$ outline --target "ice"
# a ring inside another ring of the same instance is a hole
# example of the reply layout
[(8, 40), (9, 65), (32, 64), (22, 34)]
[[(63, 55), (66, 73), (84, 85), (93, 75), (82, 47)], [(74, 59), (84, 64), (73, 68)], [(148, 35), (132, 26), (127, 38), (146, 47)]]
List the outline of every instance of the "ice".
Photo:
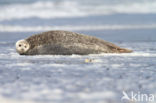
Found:
[(111, 1), (112, 4), (108, 3), (107, 0), (105, 1), (100, 0), (92, 2), (89, 1), (91, 0), (71, 0), (51, 1), (47, 0), (49, 1), (41, 1), (30, 3), (24, 3), (26, 4), (20, 3), (11, 3), (10, 5), (6, 5), (2, 6), (1, 4), (0, 10), (1, 14), (0, 15), (0, 21), (7, 20), (22, 19), (26, 18), (30, 18), (34, 17), (46, 19), (53, 18), (63, 18), (82, 17), (94, 15), (101, 15), (101, 14), (105, 15), (109, 15), (118, 13), (131, 14), (137, 14), (135, 13), (142, 14), (149, 14), (156, 13), (156, 8), (155, 10), (156, 2), (153, 0), (147, 0), (150, 2), (145, 1), (139, 2), (139, 0), (134, 0), (137, 2), (131, 1), (133, 0), (129, 1), (118, 0), (118, 2), (115, 2)]
[[(135, 102), (138, 103), (156, 103), (156, 34), (155, 36), (156, 30), (156, 1), (154, 0), (0, 0), (0, 103), (125, 103), (121, 100), (124, 91), (129, 97), (131, 92), (145, 94), (151, 94), (155, 95), (155, 99), (153, 102), (145, 101)], [(76, 55), (46, 55), (26, 56), (18, 54), (15, 49), (15, 44), (17, 40), (24, 39), (35, 34), (50, 30), (66, 30), (80, 33), (97, 37), (104, 40), (111, 42), (121, 47), (133, 50), (133, 53), (113, 54), (104, 54)]]
[(77, 31), (86, 31), (91, 30), (89, 31), (102, 30), (129, 30), (134, 29), (132, 30), (137, 29), (154, 29), (156, 28), (156, 24), (151, 24), (149, 25), (150, 24), (142, 25), (144, 24), (135, 25), (137, 24), (133, 25), (135, 24), (132, 25), (114, 24), (112, 25), (83, 25), (75, 26), (71, 25), (57, 26), (29, 26), (13, 25), (0, 25), (0, 32), (38, 32), (43, 31), (58, 30), (63, 29), (61, 30), (66, 30), (70, 31), (68, 30)]
[[(5, 103), (12, 103), (12, 101), (23, 103), (27, 102), (29, 103), (33, 102), (34, 103), (38, 102), (49, 103), (69, 102), (76, 103), (82, 102), (91, 103), (97, 102), (98, 103), (102, 103), (104, 102), (121, 103), (122, 91), (131, 92), (131, 91), (145, 93), (155, 93), (156, 86), (155, 82), (156, 53), (153, 51), (155, 47), (152, 46), (151, 42), (147, 43), (133, 42), (128, 42), (121, 46), (128, 46), (134, 50), (134, 52), (129, 54), (93, 54), (84, 56), (76, 55), (67, 56), (59, 55), (50, 56), (52, 55), (41, 56), (43, 55), (35, 56), (21, 56), (17, 54), (14, 48), (13, 44), (6, 47), (0, 47), (1, 52), (0, 59), (0, 89), (1, 101), (5, 101)], [(91, 59), (96, 62), (85, 62), (85, 59)], [(140, 47), (144, 44), (144, 48)], [(146, 51), (146, 49), (150, 50), (152, 51)], [(1, 45), (5, 45), (2, 42)]]

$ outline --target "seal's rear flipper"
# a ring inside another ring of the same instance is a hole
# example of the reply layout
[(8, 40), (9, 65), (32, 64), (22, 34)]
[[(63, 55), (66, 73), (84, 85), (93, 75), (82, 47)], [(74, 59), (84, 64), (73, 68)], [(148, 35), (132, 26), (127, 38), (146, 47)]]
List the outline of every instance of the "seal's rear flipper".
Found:
[(119, 53), (130, 53), (134, 51), (128, 49), (120, 48), (119, 51)]
[(121, 47), (115, 45), (111, 43), (107, 43), (110, 45), (108, 45), (109, 47), (113, 52), (114, 53), (132, 53), (134, 51), (132, 50), (127, 49), (123, 48), (119, 48)]

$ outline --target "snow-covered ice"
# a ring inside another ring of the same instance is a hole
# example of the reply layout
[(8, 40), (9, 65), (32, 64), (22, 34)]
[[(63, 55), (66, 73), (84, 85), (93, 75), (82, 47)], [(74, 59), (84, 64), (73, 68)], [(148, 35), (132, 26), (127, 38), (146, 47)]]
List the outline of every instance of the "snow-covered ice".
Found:
[[(0, 94), (3, 101), (7, 101), (9, 103), (10, 100), (15, 102), (20, 101), (20, 103), (24, 102), (32, 102), (36, 103), (40, 102), (47, 103), (61, 103), (59, 102), (68, 103), (78, 103), (82, 102), (89, 103), (121, 103), (122, 91), (126, 91), (128, 93), (132, 91), (150, 94), (156, 94), (155, 72), (156, 62), (156, 55), (155, 48), (153, 46), (156, 42), (150, 42), (146, 43), (142, 42), (132, 42), (118, 43), (123, 47), (128, 47), (134, 50), (134, 52), (129, 54), (99, 54), (97, 55), (93, 54), (85, 56), (75, 55), (68, 56), (58, 55), (52, 56), (48, 55), (44, 56), (21, 56), (17, 54), (14, 48), (14, 43), (4, 43), (0, 43)], [(93, 59), (93, 62), (85, 62), (85, 59)]]
[[(0, 103), (123, 103), (127, 100), (121, 101), (126, 92), (129, 97), (132, 92), (138, 94), (137, 97), (141, 94), (151, 94), (155, 96), (155, 98), (152, 102), (144, 100), (139, 102), (135, 101), (131, 103), (156, 103), (156, 28), (156, 0), (0, 0)], [(84, 56), (76, 55), (65, 56), (61, 55), (31, 56), (21, 56), (15, 52), (15, 42), (18, 40), (23, 39), (40, 32), (48, 31), (50, 30), (67, 30), (85, 34), (97, 37), (107, 41), (112, 42), (122, 47), (134, 50), (134, 53), (124, 54), (93, 54)]]

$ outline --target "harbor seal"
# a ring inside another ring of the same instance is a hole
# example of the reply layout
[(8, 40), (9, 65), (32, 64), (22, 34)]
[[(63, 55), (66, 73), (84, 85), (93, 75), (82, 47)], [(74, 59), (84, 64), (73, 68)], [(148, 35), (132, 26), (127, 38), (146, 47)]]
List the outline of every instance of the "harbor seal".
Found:
[(17, 41), (16, 44), (16, 51), (21, 55), (70, 55), (74, 54), (83, 55), (93, 54), (106, 53), (131, 53), (132, 51), (132, 50), (121, 48), (112, 43), (111, 43), (95, 37), (77, 33), (66, 31), (62, 31), (56, 30), (58, 31), (51, 31), (45, 32), (38, 34), (32, 36), (26, 39)]

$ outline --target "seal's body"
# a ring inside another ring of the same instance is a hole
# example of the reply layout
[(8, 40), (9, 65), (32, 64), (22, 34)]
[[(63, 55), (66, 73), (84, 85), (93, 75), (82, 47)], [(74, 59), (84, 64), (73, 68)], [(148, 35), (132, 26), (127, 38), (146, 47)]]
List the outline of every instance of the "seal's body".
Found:
[(90, 54), (109, 53), (129, 53), (133, 51), (131, 50), (121, 48), (111, 43), (97, 38), (92, 36), (89, 36), (72, 32), (66, 31), (51, 31), (47, 32), (44, 32), (30, 37), (24, 40), (21, 40), (16, 43), (16, 49), (19, 54), (24, 55), (68, 55), (75, 54), (84, 55)]

